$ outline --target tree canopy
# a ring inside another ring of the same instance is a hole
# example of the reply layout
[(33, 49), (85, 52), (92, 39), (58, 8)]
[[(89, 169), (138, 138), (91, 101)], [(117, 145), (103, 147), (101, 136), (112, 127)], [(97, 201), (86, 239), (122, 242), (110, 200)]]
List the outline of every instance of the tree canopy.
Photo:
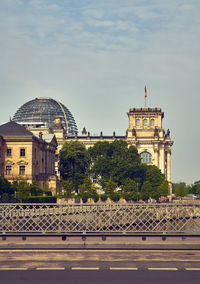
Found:
[[(42, 199), (42, 202), (46, 202), (47, 199), (49, 199), (48, 203), (49, 202), (55, 202), (50, 200), (52, 196), (52, 192), (45, 188), (42, 188), (44, 189), (39, 188), (36, 181), (34, 181), (30, 184), (24, 179), (20, 177), (21, 178), (16, 178), (13, 182), (13, 183), (8, 182), (7, 180), (1, 177), (0, 178), (0, 201), (1, 203), (20, 202), (38, 202), (39, 199)], [(48, 196), (45, 201), (45, 196), (47, 197)], [(56, 198), (54, 198), (55, 200), (56, 202)]]
[(179, 184), (175, 187), (175, 196), (178, 197), (184, 197), (187, 193), (187, 189), (184, 185), (184, 184), (181, 183)]
[(82, 184), (87, 175), (89, 167), (89, 156), (87, 151), (85, 147), (81, 142), (77, 141), (71, 141), (70, 143), (66, 142), (63, 146), (61, 150), (59, 155), (60, 159), (59, 164), (59, 169), (62, 180), (67, 180), (67, 179), (71, 180), (77, 192), (80, 184)]
[(132, 179), (137, 176), (138, 168), (140, 164), (140, 157), (138, 153), (136, 148), (133, 146), (128, 147), (128, 145), (125, 141), (119, 140), (115, 140), (114, 142), (110, 143), (106, 141), (102, 142), (98, 142), (92, 147), (88, 149), (91, 160), (90, 174), (93, 178), (97, 179), (100, 184), (104, 187), (106, 182), (110, 179), (117, 183), (117, 186), (121, 186), (124, 179), (128, 178)]
[[(161, 196), (166, 196), (169, 192), (168, 184), (165, 180), (165, 177), (156, 166), (143, 164), (142, 163), (136, 147), (132, 146), (128, 146), (127, 142), (120, 140), (116, 140), (111, 143), (107, 141), (100, 141), (94, 144), (94, 146), (87, 149), (85, 147), (82, 143), (77, 141), (73, 142), (65, 143), (60, 152), (60, 162), (59, 167), (62, 180), (71, 180), (77, 192), (79, 191), (83, 195), (91, 196), (92, 191), (94, 196), (94, 187), (91, 192), (91, 186), (89, 179), (93, 180), (104, 189), (105, 195), (109, 196), (113, 199), (117, 199), (119, 194), (128, 200), (137, 200), (140, 198), (146, 200), (151, 197), (157, 199)], [(89, 190), (85, 190), (87, 186)]]

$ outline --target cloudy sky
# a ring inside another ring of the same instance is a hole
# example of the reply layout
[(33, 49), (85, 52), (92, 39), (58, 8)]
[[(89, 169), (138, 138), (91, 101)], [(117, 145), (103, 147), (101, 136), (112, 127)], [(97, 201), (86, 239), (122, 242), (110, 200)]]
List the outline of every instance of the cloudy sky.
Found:
[(172, 165), (172, 178), (174, 182), (184, 181), (191, 183), (200, 179), (200, 147), (199, 115), (200, 95), (199, 91), (200, 61), (200, 0), (0, 0), (0, 123), (8, 121), (22, 104), (37, 97), (52, 97), (60, 101), (68, 107), (73, 114), (80, 133), (84, 126), (93, 134), (99, 134), (101, 130), (107, 136), (116, 130), (116, 135), (124, 135), (128, 126), (127, 110), (132, 107), (144, 107), (144, 86), (147, 85), (148, 107), (161, 107), (165, 113), (164, 128), (171, 130), (171, 136), (174, 142)]

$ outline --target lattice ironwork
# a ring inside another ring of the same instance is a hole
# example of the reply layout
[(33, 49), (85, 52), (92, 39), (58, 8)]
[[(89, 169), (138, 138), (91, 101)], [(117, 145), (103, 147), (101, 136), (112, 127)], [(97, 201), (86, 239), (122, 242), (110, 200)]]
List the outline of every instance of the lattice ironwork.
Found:
[(96, 204), (77, 204), (73, 205), (63, 204), (0, 204), (0, 233), (103, 233), (165, 233), (189, 233), (200, 234), (200, 205), (196, 204), (187, 205), (185, 204)]

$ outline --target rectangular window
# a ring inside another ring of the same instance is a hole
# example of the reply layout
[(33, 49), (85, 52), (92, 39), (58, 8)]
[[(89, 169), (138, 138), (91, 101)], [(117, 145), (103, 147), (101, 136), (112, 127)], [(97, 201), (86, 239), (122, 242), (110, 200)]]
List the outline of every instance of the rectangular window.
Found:
[(25, 166), (20, 166), (19, 169), (19, 175), (25, 175)]
[(25, 156), (25, 150), (26, 149), (22, 148), (20, 150), (20, 156), (23, 157)]
[(12, 171), (12, 166), (6, 166), (6, 175), (11, 175)]
[(136, 119), (136, 126), (139, 127), (140, 125), (140, 119)]
[(7, 157), (11, 157), (12, 153), (12, 152), (11, 148), (7, 148)]

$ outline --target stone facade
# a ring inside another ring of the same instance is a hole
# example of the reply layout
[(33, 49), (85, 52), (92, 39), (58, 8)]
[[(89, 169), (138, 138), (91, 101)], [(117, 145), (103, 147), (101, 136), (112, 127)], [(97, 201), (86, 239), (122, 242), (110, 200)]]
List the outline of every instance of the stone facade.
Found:
[(6, 179), (11, 182), (16, 178), (21, 177), (31, 184), (34, 179), (38, 182), (39, 187), (43, 187), (46, 186), (50, 189), (55, 192), (56, 187), (55, 164), (55, 154), (57, 146), (56, 138), (54, 134), (43, 134), (41, 133), (37, 136), (32, 133), (16, 123), (12, 121), (0, 126), (0, 175)]
[(129, 127), (127, 130), (127, 135), (126, 139), (129, 145), (135, 145), (138, 151), (141, 156), (143, 162), (150, 164), (156, 165), (166, 177), (169, 182), (171, 182), (171, 148), (173, 144), (170, 137), (170, 133), (169, 128), (166, 133), (162, 126), (162, 119), (164, 118), (164, 114), (160, 108), (141, 108), (139, 109), (133, 108), (128, 111), (129, 123)]
[[(173, 144), (170, 137), (170, 130), (165, 131), (162, 126), (162, 121), (164, 117), (164, 113), (162, 112), (161, 108), (131, 108), (127, 114), (129, 119), (129, 125), (125, 136), (116, 136), (115, 132), (110, 136), (104, 136), (102, 131), (99, 136), (91, 136), (89, 132), (84, 129), (81, 136), (67, 136), (63, 128), (59, 117), (56, 118), (53, 127), (49, 131), (54, 133), (56, 137), (58, 144), (57, 153), (57, 157), (60, 150), (65, 142), (76, 141), (80, 141), (88, 148), (92, 146), (99, 141), (105, 141), (112, 142), (117, 139), (121, 139), (125, 141), (130, 145), (134, 145), (137, 149), (141, 157), (143, 163), (145, 163), (157, 166), (165, 176), (169, 183), (171, 183), (171, 148)], [(43, 130), (36, 127), (33, 127), (28, 130), (35, 132), (36, 133)], [(56, 161), (56, 171), (58, 175), (58, 164)], [(48, 129), (43, 128), (44, 134)]]

